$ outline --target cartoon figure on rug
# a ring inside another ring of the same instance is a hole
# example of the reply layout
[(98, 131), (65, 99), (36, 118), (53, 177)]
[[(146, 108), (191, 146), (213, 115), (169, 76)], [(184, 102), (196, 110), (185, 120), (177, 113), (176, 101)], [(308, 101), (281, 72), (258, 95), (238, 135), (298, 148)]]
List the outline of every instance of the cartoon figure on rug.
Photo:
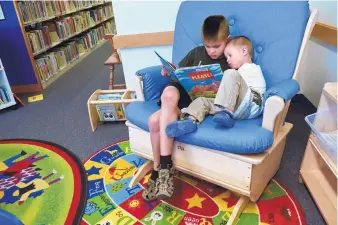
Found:
[(47, 179), (55, 174), (56, 174), (56, 170), (53, 170), (52, 173), (51, 173), (44, 177), (40, 179), (35, 179), (32, 181), (26, 184), (20, 182), (16, 185), (20, 188), (14, 192), (13, 195), (14, 196), (21, 196), (20, 200), (19, 200), (18, 204), (21, 205), (25, 202), (30, 195), (30, 194), (45, 190), (46, 189), (48, 189), (51, 185), (60, 181), (64, 179), (64, 175), (61, 175), (60, 177), (48, 182), (45, 180)]
[(86, 215), (90, 215), (98, 210), (100, 208), (98, 208), (96, 203), (92, 202), (87, 202), (84, 214)]
[(9, 158), (5, 160), (0, 162), (0, 171), (6, 170), (9, 167), (13, 164), (15, 163), (13, 162), (22, 156), (23, 156), (27, 154), (25, 151), (22, 151), (22, 152)]
[[(29, 167), (33, 167), (34, 166), (33, 163), (48, 157), (47, 155), (39, 156), (41, 157), (36, 157), (39, 153), (40, 152), (36, 152), (36, 153), (31, 155), (26, 158), (16, 162), (13, 161), (20, 157), (17, 156), (19, 155), (14, 156), (9, 159), (3, 162), (9, 167), (7, 169), (0, 171), (0, 175), (8, 176), (10, 177), (14, 176), (15, 177), (19, 177), (22, 170), (23, 170)], [(20, 155), (21, 157), (23, 152), (21, 152)]]
[(113, 225), (112, 221), (108, 220), (107, 220), (105, 221), (104, 221), (96, 225)]
[(150, 217), (146, 218), (145, 221), (152, 221), (151, 223), (152, 225), (156, 225), (156, 222), (160, 220), (162, 220), (163, 216), (163, 213), (159, 211), (155, 211), (153, 212), (152, 212)]
[(4, 191), (0, 192), (0, 203), (3, 202), (7, 204), (12, 204), (18, 201), (19, 200), (18, 204), (21, 205), (27, 200), (27, 198), (31, 197), (35, 198), (43, 194), (45, 189), (48, 189), (51, 185), (60, 181), (64, 179), (64, 177), (62, 174), (60, 177), (53, 180), (49, 182), (47, 181), (46, 180), (58, 172), (54, 169), (51, 173), (46, 176), (41, 178), (40, 174), (36, 175), (39, 177), (29, 178), (28, 183), (20, 182), (18, 183), (14, 186)]

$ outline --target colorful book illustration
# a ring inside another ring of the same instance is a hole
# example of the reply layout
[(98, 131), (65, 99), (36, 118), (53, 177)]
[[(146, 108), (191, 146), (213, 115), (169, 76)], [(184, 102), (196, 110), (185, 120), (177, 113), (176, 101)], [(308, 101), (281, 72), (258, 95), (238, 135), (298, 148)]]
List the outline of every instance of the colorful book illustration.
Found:
[(159, 57), (161, 62), (172, 78), (173, 79), (178, 81), (184, 88), (193, 100), (198, 97), (205, 97), (214, 98), (216, 95), (219, 86), (223, 76), (223, 72), (221, 68), (220, 64), (201, 65), (197, 66), (189, 67), (176, 68), (173, 64), (169, 62), (162, 57), (156, 52), (155, 52)]

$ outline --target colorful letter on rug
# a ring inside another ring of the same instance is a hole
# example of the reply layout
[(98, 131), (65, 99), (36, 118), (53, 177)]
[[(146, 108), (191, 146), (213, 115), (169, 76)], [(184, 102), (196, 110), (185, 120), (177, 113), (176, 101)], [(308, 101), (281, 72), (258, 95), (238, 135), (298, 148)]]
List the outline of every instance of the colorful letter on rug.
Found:
[[(4, 140), (0, 142), (0, 208), (13, 215), (25, 225), (39, 225), (43, 224), (58, 225), (65, 224), (70, 225), (79, 223), (82, 216), (87, 198), (87, 184), (85, 171), (80, 160), (68, 150), (55, 144), (46, 142), (29, 140)], [(6, 218), (2, 218), (0, 213), (0, 221)]]
[[(128, 187), (133, 175), (146, 161), (131, 152), (128, 141), (122, 141), (98, 151), (85, 162), (88, 178), (88, 199), (82, 223), (94, 225), (130, 225), (134, 224), (157, 225), (226, 225), (227, 221), (239, 198), (239, 196), (225, 189), (179, 172), (175, 178), (175, 194), (171, 199), (164, 201), (160, 201), (146, 202), (142, 199), (141, 195), (149, 177), (149, 174), (138, 184), (131, 188)], [(268, 185), (265, 190), (259, 201), (255, 203), (249, 203), (237, 222), (237, 225), (305, 225), (303, 213), (295, 200), (283, 186), (273, 179)]]

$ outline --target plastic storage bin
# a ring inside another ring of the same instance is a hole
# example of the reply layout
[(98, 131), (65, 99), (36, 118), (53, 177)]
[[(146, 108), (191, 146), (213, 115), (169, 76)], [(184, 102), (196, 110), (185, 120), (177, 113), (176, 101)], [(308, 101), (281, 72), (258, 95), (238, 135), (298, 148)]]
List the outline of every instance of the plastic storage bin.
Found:
[(305, 119), (320, 142), (321, 145), (323, 149), (334, 162), (337, 163), (337, 107), (333, 107), (327, 110), (306, 116)]

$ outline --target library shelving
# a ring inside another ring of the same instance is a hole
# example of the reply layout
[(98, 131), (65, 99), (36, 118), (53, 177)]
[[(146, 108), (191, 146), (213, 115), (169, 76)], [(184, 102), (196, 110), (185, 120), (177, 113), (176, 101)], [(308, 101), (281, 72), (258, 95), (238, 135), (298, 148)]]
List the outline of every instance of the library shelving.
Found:
[[(20, 69), (12, 65), (9, 77), (13, 74), (13, 79), (12, 86), (13, 92), (33, 92), (40, 91), (46, 88), (71, 68), (100, 46), (105, 43), (104, 35), (109, 33), (116, 34), (113, 10), (111, 1), (98, 0), (90, 1), (82, 1), (67, 0), (65, 1), (17, 1), (1, 3), (5, 11), (4, 14), (10, 15), (11, 6), (16, 18), (7, 17), (7, 21), (12, 26), (16, 26), (16, 36), (22, 35), (21, 39), (16, 37), (26, 49), (26, 51), (19, 49), (15, 51), (9, 50), (9, 46), (4, 45), (0, 46), (8, 49), (11, 53), (7, 60), (12, 62), (21, 58), (19, 64), (25, 63), (26, 69)], [(22, 34), (17, 34), (19, 29)], [(0, 30), (2, 23), (0, 20)], [(9, 60), (10, 55), (13, 60)], [(21, 50), (21, 54), (17, 53)]]
[(5, 72), (5, 69), (2, 63), (1, 58), (0, 61), (0, 110), (12, 106), (16, 104), (14, 97)]

